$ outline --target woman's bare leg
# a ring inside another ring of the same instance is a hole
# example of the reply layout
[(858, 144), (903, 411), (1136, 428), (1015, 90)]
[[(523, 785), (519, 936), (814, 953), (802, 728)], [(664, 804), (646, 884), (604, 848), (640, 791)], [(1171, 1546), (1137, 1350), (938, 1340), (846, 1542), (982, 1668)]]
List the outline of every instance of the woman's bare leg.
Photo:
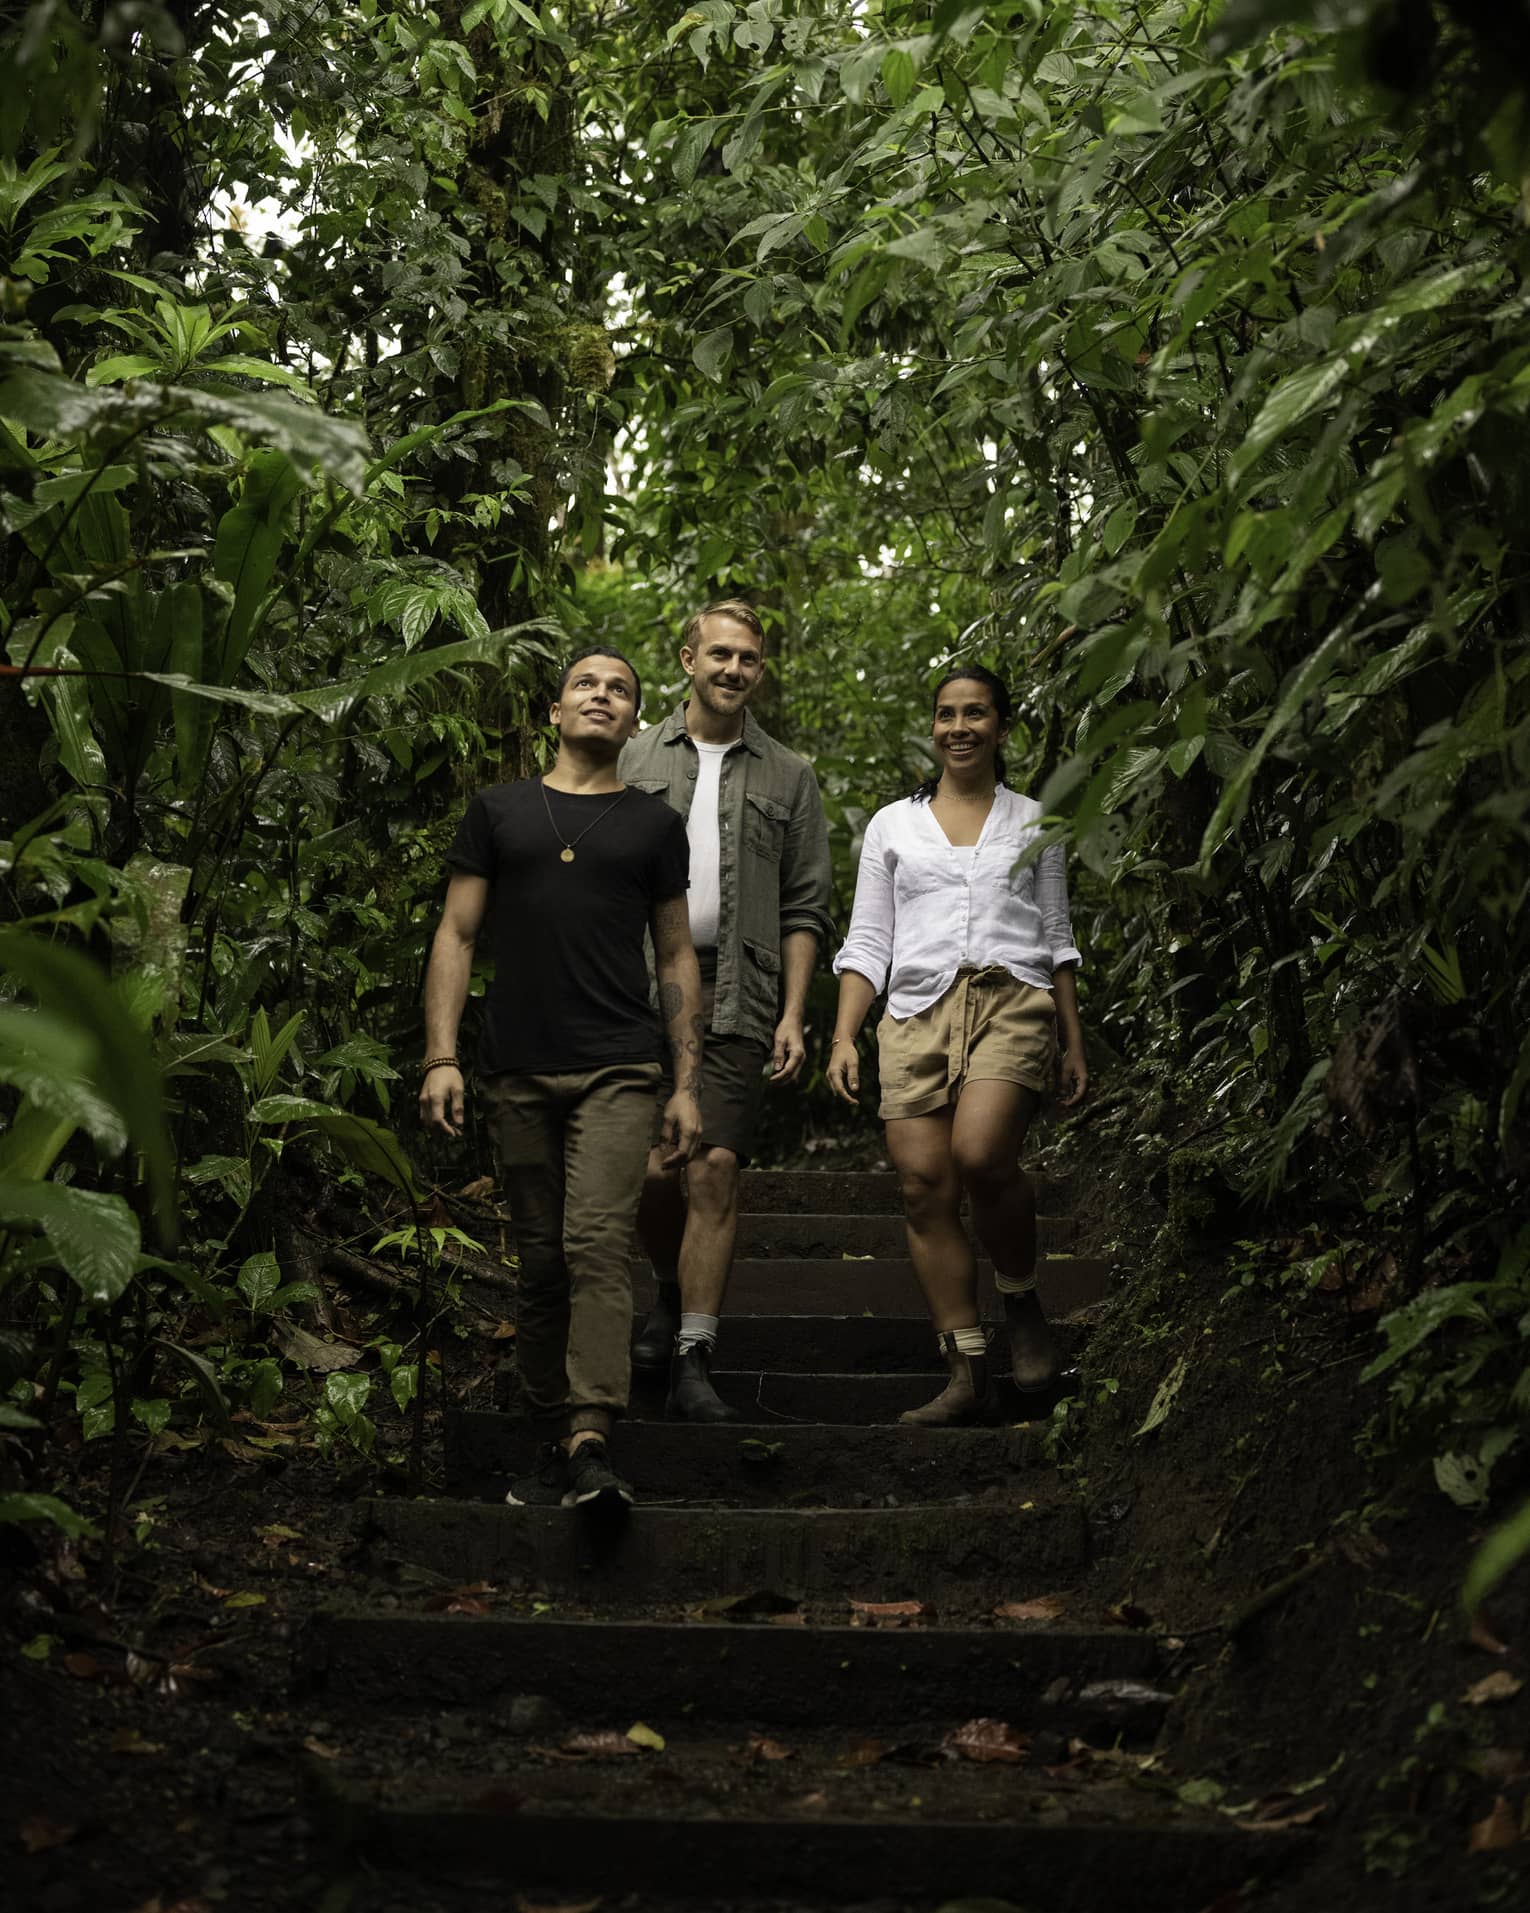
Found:
[(929, 1115), (888, 1120), (885, 1126), (888, 1154), (900, 1181), (905, 1210), (909, 1251), (936, 1332), (976, 1326), (979, 1320), (976, 1261), (960, 1216), (961, 1186), (952, 1152), (953, 1110), (948, 1108)]
[(1002, 1291), (1016, 1383), (1023, 1388), (1043, 1388), (1056, 1370), (1056, 1348), (1033, 1282), (1037, 1253), (1035, 1192), (1018, 1163), (1030, 1123), (1040, 1105), (1039, 1094), (1021, 1085), (982, 1079), (962, 1089), (952, 1124), (951, 1153), (956, 1173), (971, 1198), (974, 1225), (1001, 1278), (1028, 1285), (1022, 1293)]

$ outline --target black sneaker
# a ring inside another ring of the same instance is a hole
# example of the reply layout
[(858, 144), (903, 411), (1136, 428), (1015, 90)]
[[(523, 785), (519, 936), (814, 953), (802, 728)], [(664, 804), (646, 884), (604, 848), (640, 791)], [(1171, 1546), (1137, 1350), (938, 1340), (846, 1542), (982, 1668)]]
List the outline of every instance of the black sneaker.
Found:
[(564, 1507), (588, 1507), (597, 1512), (616, 1512), (634, 1503), (633, 1489), (613, 1471), (605, 1442), (599, 1438), (580, 1443), (565, 1459), (567, 1488), (561, 1498)]
[(513, 1478), (505, 1497), (506, 1504), (520, 1506), (555, 1507), (563, 1504), (567, 1478), (568, 1459), (559, 1442), (551, 1442), (539, 1446), (536, 1465), (531, 1471)]

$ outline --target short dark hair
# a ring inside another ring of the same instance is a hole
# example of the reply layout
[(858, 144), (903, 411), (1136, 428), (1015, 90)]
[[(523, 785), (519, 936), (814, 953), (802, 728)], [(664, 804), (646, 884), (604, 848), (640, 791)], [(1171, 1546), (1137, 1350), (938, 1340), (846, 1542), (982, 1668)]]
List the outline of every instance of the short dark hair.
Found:
[(560, 700), (577, 665), (590, 657), (604, 657), (613, 659), (623, 664), (632, 674), (635, 690), (635, 713), (640, 713), (642, 700), (642, 684), (638, 671), (629, 658), (619, 650), (606, 645), (591, 645), (575, 653), (564, 666), (558, 685), (558, 696)]
[(700, 640), (704, 621), (712, 615), (726, 616), (742, 624), (753, 632), (763, 651), (765, 641), (763, 625), (757, 612), (743, 599), (731, 598), (711, 602), (692, 614), (685, 623), (682, 633), (682, 645), (695, 650)]

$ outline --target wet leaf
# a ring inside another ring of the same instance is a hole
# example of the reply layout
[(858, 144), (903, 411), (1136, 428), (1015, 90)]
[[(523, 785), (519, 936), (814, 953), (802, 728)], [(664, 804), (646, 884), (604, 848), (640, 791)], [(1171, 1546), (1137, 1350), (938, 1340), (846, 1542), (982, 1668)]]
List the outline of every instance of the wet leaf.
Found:
[[(1328, 1802), (1321, 1801), (1299, 1808), (1295, 1804), (1301, 1789), (1282, 1789), (1258, 1802), (1252, 1809), (1247, 1819), (1236, 1822), (1247, 1832), (1278, 1832), (1310, 1825), (1327, 1811)], [(1313, 1782), (1306, 1785), (1315, 1785), (1321, 1782)], [(1179, 1797), (1184, 1798), (1183, 1788)]]
[(873, 1738), (864, 1738), (853, 1742), (837, 1759), (836, 1765), (848, 1768), (857, 1768), (880, 1764), (893, 1750), (893, 1744)]
[(255, 1531), (266, 1546), (272, 1548), (279, 1546), (282, 1541), (302, 1539), (300, 1531), (280, 1524), (272, 1524)]
[(751, 1734), (743, 1750), (747, 1759), (758, 1762), (773, 1763), (797, 1757), (796, 1750), (767, 1736)]
[(912, 1626), (935, 1617), (935, 1609), (931, 1604), (914, 1600), (881, 1603), (852, 1600), (848, 1603), (852, 1611), (852, 1626), (899, 1627)]
[(1469, 1686), (1462, 1698), (1467, 1705), (1478, 1706), (1505, 1701), (1519, 1693), (1524, 1684), (1522, 1680), (1501, 1668)]
[[(494, 1180), (492, 1176), (485, 1175), (474, 1179), (457, 1192), (460, 1197), (467, 1200), (484, 1201), (492, 1199), (494, 1188)], [(592, 1907), (599, 1902), (591, 1902)]]
[(639, 1720), (628, 1729), (626, 1738), (637, 1747), (653, 1751), (664, 1751), (666, 1742), (663, 1736)]
[(965, 1723), (947, 1735), (942, 1745), (965, 1759), (978, 1762), (1019, 1763), (1030, 1745), (1030, 1736), (1020, 1733), (1007, 1722), (989, 1718), (976, 1718)]
[(1517, 1844), (1520, 1836), (1518, 1817), (1505, 1796), (1499, 1793), (1489, 1814), (1471, 1825), (1467, 1849), (1469, 1853), (1497, 1850)]
[(62, 1664), (71, 1675), (80, 1680), (94, 1680), (102, 1678), (103, 1670), (99, 1662), (91, 1654), (81, 1651), (75, 1651), (64, 1656)]
[(1188, 1372), (1188, 1358), (1182, 1355), (1176, 1361), (1157, 1389), (1147, 1414), (1133, 1438), (1140, 1438), (1154, 1431), (1165, 1422), (1179, 1394)]
[(993, 1610), (995, 1616), (1002, 1619), (1027, 1622), (1040, 1622), (1059, 1618), (1066, 1610), (1066, 1602), (1063, 1596), (1049, 1595), (1022, 1602), (1010, 1602), (998, 1604)]
[(517, 1333), (517, 1327), (515, 1323), (505, 1319), (500, 1319), (492, 1329), (490, 1339), (501, 1340), (514, 1339)]
[(491, 1605), (473, 1596), (462, 1595), (451, 1599), (445, 1605), (444, 1612), (449, 1615), (455, 1614), (478, 1618), (488, 1616), (492, 1613)]
[(284, 1357), (299, 1366), (321, 1374), (352, 1368), (361, 1360), (361, 1351), (343, 1344), (326, 1342), (299, 1327), (290, 1327), (278, 1335), (278, 1345)]
[(828, 1797), (823, 1791), (815, 1791), (802, 1796), (796, 1803), (799, 1808), (811, 1810), (822, 1810), (828, 1806)]
[(599, 1730), (572, 1734), (562, 1742), (560, 1751), (570, 1755), (586, 1758), (615, 1757), (637, 1757), (640, 1750), (626, 1735), (614, 1730)]
[(314, 1736), (307, 1736), (302, 1744), (305, 1751), (319, 1758), (330, 1761), (337, 1760), (341, 1757), (341, 1749), (323, 1741)]
[(769, 1617), (770, 1623), (777, 1626), (802, 1627), (806, 1625), (806, 1617), (801, 1611), (779, 1613)]
[(248, 1591), (232, 1592), (224, 1601), (225, 1610), (237, 1610), (261, 1606), (267, 1604), (267, 1596), (258, 1592)]

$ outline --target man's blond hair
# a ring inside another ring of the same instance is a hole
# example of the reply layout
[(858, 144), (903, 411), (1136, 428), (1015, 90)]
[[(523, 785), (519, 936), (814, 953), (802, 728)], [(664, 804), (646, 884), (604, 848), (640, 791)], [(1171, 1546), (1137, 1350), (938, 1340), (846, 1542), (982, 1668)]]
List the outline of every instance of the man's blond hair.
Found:
[(748, 627), (758, 640), (763, 651), (765, 640), (763, 626), (757, 613), (748, 603), (740, 599), (725, 599), (711, 602), (692, 614), (683, 628), (682, 643), (686, 648), (696, 649), (701, 641), (703, 623), (709, 616), (724, 615)]

